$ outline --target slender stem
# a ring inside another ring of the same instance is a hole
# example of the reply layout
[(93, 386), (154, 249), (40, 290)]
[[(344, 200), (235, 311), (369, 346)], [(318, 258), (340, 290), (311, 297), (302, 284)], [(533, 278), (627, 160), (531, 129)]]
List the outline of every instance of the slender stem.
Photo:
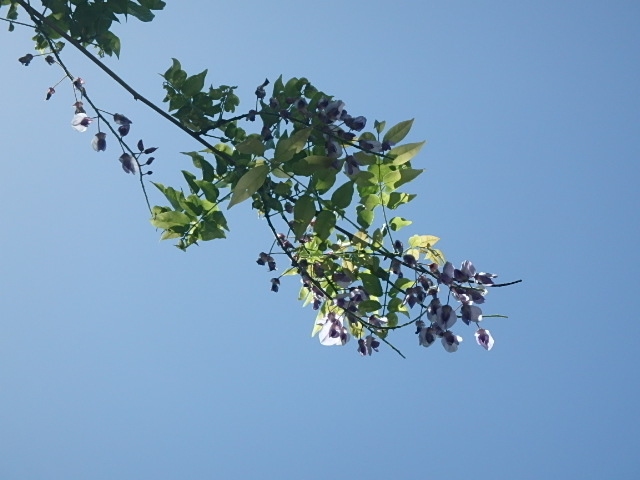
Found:
[(133, 96), (134, 99), (140, 101), (201, 144), (216, 154), (228, 160), (232, 158), (225, 152), (219, 150), (205, 140), (201, 138), (199, 134), (189, 129), (183, 125), (176, 119), (147, 99), (135, 90), (125, 81), (85, 48), (82, 44), (73, 38), (38, 12), (24, 0), (15, 0), (15, 2), (23, 7), (29, 14), (34, 21), (45, 25), (50, 28), (75, 47), (79, 51), (94, 63), (117, 83)]

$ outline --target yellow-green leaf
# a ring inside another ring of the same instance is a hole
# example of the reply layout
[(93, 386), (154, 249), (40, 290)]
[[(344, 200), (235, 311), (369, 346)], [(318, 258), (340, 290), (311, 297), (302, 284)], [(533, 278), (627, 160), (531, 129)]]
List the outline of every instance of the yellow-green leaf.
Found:
[(413, 119), (404, 121), (397, 124), (390, 128), (385, 134), (383, 138), (383, 142), (389, 142), (392, 144), (396, 144), (403, 140), (410, 130), (412, 126), (414, 120)]
[(422, 140), (422, 142), (406, 144), (397, 147), (390, 150), (388, 154), (395, 157), (391, 164), (394, 165), (401, 165), (410, 161), (413, 157), (417, 155), (426, 142)]

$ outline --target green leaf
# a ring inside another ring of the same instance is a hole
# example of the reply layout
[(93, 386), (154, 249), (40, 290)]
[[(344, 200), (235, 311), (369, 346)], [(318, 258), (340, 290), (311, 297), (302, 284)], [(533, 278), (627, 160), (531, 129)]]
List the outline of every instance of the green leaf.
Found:
[(295, 162), (292, 162), (291, 169), (295, 175), (309, 176), (319, 171), (329, 169), (335, 160), (327, 156), (315, 155), (309, 155)]
[(275, 149), (274, 159), (276, 162), (283, 163), (289, 161), (293, 156), (301, 151), (304, 147), (312, 130), (311, 128), (306, 128), (295, 131), (289, 138), (281, 138), (278, 142)]
[(199, 186), (207, 200), (214, 203), (217, 201), (219, 195), (219, 191), (217, 187), (216, 187), (210, 182), (203, 180), (195, 180), (195, 183)]
[(132, 1), (129, 1), (128, 8), (128, 13), (139, 19), (140, 21), (145, 22), (149, 22), (153, 20), (155, 16), (150, 9), (143, 6), (137, 4)]
[(351, 180), (338, 188), (334, 191), (332, 195), (331, 200), (335, 208), (342, 209), (348, 207), (351, 203), (354, 191), (354, 184)]
[(382, 306), (378, 301), (373, 299), (369, 299), (362, 302), (358, 305), (358, 310), (361, 312), (365, 312), (367, 313), (376, 311), (381, 310)]
[(431, 235), (415, 235), (409, 238), (409, 245), (413, 248), (429, 248), (436, 244), (440, 239), (439, 237)]
[(378, 134), (381, 134), (384, 129), (386, 125), (386, 121), (379, 122), (376, 120), (374, 120), (374, 127)]
[(319, 169), (318, 171), (314, 172), (313, 177), (315, 181), (315, 187), (319, 194), (323, 194), (332, 188), (336, 180), (337, 174), (338, 172), (334, 169), (330, 169), (326, 168), (324, 169)]
[(385, 134), (383, 138), (383, 142), (389, 142), (393, 144), (396, 144), (403, 140), (410, 130), (412, 126), (414, 120), (413, 119), (404, 121), (397, 124), (390, 128)]
[(196, 177), (194, 174), (185, 170), (182, 170), (182, 173), (189, 186), (192, 193), (197, 194), (199, 191), (199, 186), (195, 183)]
[(393, 165), (401, 165), (410, 161), (413, 157), (417, 155), (426, 142), (424, 140), (423, 142), (406, 144), (396, 147), (392, 149), (388, 152), (388, 155), (395, 156), (394, 160), (390, 163)]
[(303, 235), (314, 216), (316, 212), (315, 207), (315, 203), (313, 199), (310, 195), (304, 195), (297, 199), (294, 208), (294, 224), (292, 228), (295, 235), (298, 239)]
[(183, 84), (181, 88), (183, 94), (188, 97), (193, 97), (197, 93), (201, 91), (204, 86), (205, 79), (207, 72), (206, 68), (204, 71), (196, 75), (191, 76), (186, 79)]
[(324, 240), (328, 239), (336, 224), (336, 217), (334, 213), (327, 210), (323, 210), (317, 215), (316, 220), (314, 226), (314, 230), (320, 239)]
[(423, 173), (424, 169), (415, 169), (407, 168), (409, 169), (404, 169), (400, 171), (401, 175), (401, 179), (394, 184), (395, 188), (397, 188), (406, 183), (410, 182), (422, 173)]
[(396, 231), (400, 229), (413, 223), (412, 221), (404, 219), (405, 218), (399, 217), (394, 217), (389, 222), (391, 230)]
[(269, 172), (269, 168), (267, 164), (262, 164), (253, 167), (239, 179), (233, 191), (231, 199), (228, 205), (227, 209), (250, 198), (264, 183)]
[(241, 142), (235, 147), (237, 151), (244, 154), (248, 154), (261, 156), (264, 155), (265, 150), (265, 146), (261, 139), (261, 136), (257, 134), (250, 134), (245, 140)]
[(167, 3), (161, 0), (139, 0), (139, 3), (145, 7), (150, 9), (153, 10), (163, 10)]
[(155, 227), (160, 228), (165, 230), (173, 227), (189, 225), (192, 220), (189, 216), (184, 213), (175, 211), (169, 211), (167, 212), (159, 213), (152, 217), (151, 222)]
[(363, 284), (364, 289), (371, 295), (379, 297), (383, 295), (383, 291), (380, 280), (378, 277), (370, 273), (364, 272), (359, 273), (359, 277)]
[(374, 217), (374, 212), (365, 208), (361, 205), (358, 205), (357, 209), (357, 223), (362, 227), (366, 229), (372, 224)]
[(413, 199), (418, 195), (414, 194), (410, 194), (399, 192), (392, 192), (389, 196), (388, 200), (387, 205), (390, 209), (394, 209), (403, 204), (407, 203)]

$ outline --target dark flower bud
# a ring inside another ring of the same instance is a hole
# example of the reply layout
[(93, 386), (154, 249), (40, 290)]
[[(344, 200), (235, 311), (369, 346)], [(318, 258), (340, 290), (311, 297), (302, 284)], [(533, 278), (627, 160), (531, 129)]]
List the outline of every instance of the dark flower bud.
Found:
[(265, 252), (261, 252), (259, 255), (259, 257), (257, 261), (256, 259), (256, 263), (261, 266), (266, 264), (266, 263), (268, 256)]
[(106, 133), (102, 132), (98, 132), (95, 136), (92, 141), (92, 146), (95, 151), (105, 151), (106, 149)]
[(119, 126), (118, 131), (121, 137), (123, 137), (127, 135), (129, 133), (130, 129), (130, 124), (124, 124)]
[(273, 136), (271, 130), (266, 126), (264, 126), (261, 131), (261, 134), (264, 140), (267, 141), (273, 139)]
[(381, 144), (382, 151), (386, 151), (391, 149), (394, 144), (395, 146), (395, 142), (385, 141)]
[(146, 161), (145, 165), (150, 165), (155, 159), (155, 157), (151, 157)]
[(364, 339), (359, 339), (358, 341), (358, 345), (357, 349), (358, 353), (362, 356), (366, 356), (367, 355), (367, 351)]
[(329, 99), (325, 97), (318, 102), (317, 107), (319, 109), (324, 109), (328, 106), (329, 102)]
[(262, 85), (258, 86), (255, 92), (255, 93), (259, 100), (265, 98), (266, 94), (264, 87), (268, 85), (270, 80), (266, 79), (265, 80)]
[(86, 113), (85, 109), (83, 107), (83, 102), (79, 101), (77, 101), (71, 106), (75, 107), (75, 114)]
[(148, 171), (144, 174), (147, 175), (152, 175), (153, 173), (153, 171)]
[(25, 66), (28, 66), (32, 60), (34, 58), (32, 54), (28, 53), (27, 54), (22, 57), (21, 57), (18, 59), (20, 63), (21, 63)]
[(403, 258), (404, 263), (411, 267), (415, 267), (417, 263), (416, 259), (413, 255), (407, 254), (408, 255), (404, 255)]
[(269, 106), (273, 109), (277, 109), (279, 105), (279, 104), (278, 100), (274, 97), (271, 97), (269, 100)]
[(78, 77), (73, 81), (73, 84), (76, 89), (77, 89), (81, 91), (84, 90), (83, 84), (84, 86), (85, 82), (82, 78)]
[(395, 252), (399, 254), (403, 252), (404, 248), (403, 244), (400, 240), (396, 240), (394, 243), (394, 248)]
[(252, 122), (255, 121), (256, 116), (257, 112), (258, 111), (251, 109), (247, 114), (247, 119)]
[(121, 125), (128, 125), (132, 124), (132, 121), (122, 114), (117, 113), (113, 115), (113, 119), (116, 124)]
[(284, 206), (285, 211), (290, 214), (294, 213), (293, 212), (293, 206), (290, 202), (286, 202)]
[(274, 292), (278, 292), (280, 283), (280, 280), (277, 278), (272, 278), (271, 281), (272, 286), (271, 287), (271, 291)]
[(45, 62), (46, 60), (47, 64), (52, 65), (56, 63), (56, 61), (52, 55), (47, 55), (45, 58)]
[(146, 154), (150, 154), (156, 151), (158, 147), (151, 147), (146, 149), (145, 149), (143, 153)]
[(144, 146), (143, 141), (142, 139), (138, 141), (137, 146), (138, 150), (142, 152), (144, 150)]
[(300, 109), (298, 110), (302, 110), (306, 109), (307, 105), (308, 105), (305, 99), (303, 98), (301, 98), (297, 100), (296, 104), (296, 108)]
[(53, 87), (49, 87), (46, 96), (45, 100), (49, 100), (54, 93), (55, 93), (55, 89)]
[(136, 174), (139, 170), (137, 161), (130, 155), (126, 153), (121, 155), (119, 159), (122, 165), (123, 170), (127, 173)]

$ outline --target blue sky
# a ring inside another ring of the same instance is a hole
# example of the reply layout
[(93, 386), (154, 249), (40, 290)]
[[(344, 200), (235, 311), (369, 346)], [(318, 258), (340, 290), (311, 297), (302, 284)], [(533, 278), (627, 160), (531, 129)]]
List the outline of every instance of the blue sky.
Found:
[[(99, 155), (90, 148), (91, 133), (71, 130), (71, 89), (63, 86), (49, 103), (43, 95), (63, 74), (37, 61), (26, 69), (15, 60), (31, 49), (28, 31), (2, 32), (3, 138), (1, 236), (3, 275), (0, 306), (0, 448), (0, 476), (6, 479), (351, 478), (537, 479), (541, 478), (632, 479), (638, 478), (638, 325), (633, 305), (637, 298), (632, 280), (639, 267), (638, 198), (640, 112), (638, 51), (640, 10), (637, 2), (400, 2), (374, 4), (359, 1), (310, 4), (292, 1), (225, 3), (171, 1), (152, 24), (133, 22), (116, 28), (123, 41), (122, 60), (107, 62), (151, 100), (163, 99), (160, 77), (175, 56), (191, 74), (209, 68), (208, 83), (237, 85), (247, 110), (253, 103), (253, 90), (266, 77), (306, 76), (323, 90), (345, 101), (350, 112), (393, 123), (415, 117), (409, 141), (429, 141), (415, 164), (428, 170), (409, 188), (420, 196), (401, 213), (415, 223), (401, 232), (440, 235), (443, 250), (454, 264), (467, 259), (507, 281), (522, 278), (523, 284), (490, 292), (486, 308), (511, 318), (485, 320), (497, 343), (490, 353), (475, 345), (472, 328), (457, 330), (465, 339), (457, 353), (419, 347), (412, 328), (394, 334), (405, 361), (387, 348), (370, 358), (358, 357), (354, 341), (343, 347), (323, 347), (310, 335), (315, 315), (296, 302), (298, 283), (286, 280), (277, 296), (269, 291), (269, 274), (254, 263), (258, 253), (271, 245), (266, 227), (244, 203), (230, 211), (230, 238), (181, 253), (152, 229), (138, 182), (121, 171), (114, 147)], [(93, 98), (106, 110), (124, 113), (134, 121), (131, 136), (157, 147), (153, 180), (179, 186), (180, 170), (192, 166), (179, 152), (199, 147), (137, 103), (70, 48), (63, 57), (74, 74), (85, 78)]]

